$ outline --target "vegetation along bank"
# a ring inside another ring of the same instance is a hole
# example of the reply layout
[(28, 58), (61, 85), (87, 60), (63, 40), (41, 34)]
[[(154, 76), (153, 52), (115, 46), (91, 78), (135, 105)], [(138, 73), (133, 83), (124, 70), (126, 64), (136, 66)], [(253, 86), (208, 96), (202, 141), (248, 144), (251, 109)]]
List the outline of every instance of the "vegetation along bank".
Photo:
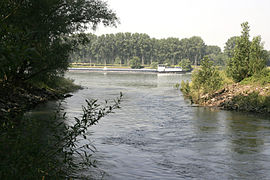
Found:
[(206, 56), (201, 62), (201, 67), (193, 72), (191, 82), (181, 82), (181, 90), (185, 96), (189, 98), (192, 102), (203, 106), (218, 107), (222, 109), (231, 110), (265, 113), (270, 113), (270, 70), (266, 65), (267, 59), (269, 58), (262, 45), (260, 36), (254, 37), (252, 41), (249, 40), (249, 27), (247, 22), (242, 24), (242, 35), (234, 38), (234, 47), (229, 52), (230, 56), (226, 63), (226, 67), (222, 70), (214, 65), (213, 61)]
[(0, 5), (0, 106), (0, 179), (83, 179), (76, 176), (77, 169), (88, 167), (94, 167), (90, 158), (93, 151), (89, 150), (92, 146), (88, 142), (85, 144), (78, 144), (79, 139), (86, 139), (86, 133), (89, 126), (94, 125), (97, 121), (115, 108), (118, 108), (118, 100), (114, 106), (99, 107), (96, 101), (87, 100), (87, 105), (82, 111), (82, 117), (76, 118), (76, 122), (71, 125), (65, 124), (65, 113), (60, 113), (61, 108), (57, 109), (55, 113), (45, 114), (51, 117), (46, 120), (39, 118), (30, 118), (26, 116), (22, 116), (24, 112), (32, 108), (36, 105), (51, 99), (58, 99), (68, 96), (65, 94), (79, 88), (73, 85), (71, 81), (64, 78), (64, 74), (69, 66), (69, 59), (70, 53), (78, 47), (78, 44), (83, 44), (87, 40), (83, 34), (78, 35), (76, 39), (70, 38), (73, 33), (82, 32), (90, 27), (94, 30), (100, 22), (106, 26), (116, 26), (118, 19), (113, 11), (109, 9), (107, 3), (100, 0), (83, 0), (77, 1), (55, 0), (23, 0), (17, 1), (1, 0)]

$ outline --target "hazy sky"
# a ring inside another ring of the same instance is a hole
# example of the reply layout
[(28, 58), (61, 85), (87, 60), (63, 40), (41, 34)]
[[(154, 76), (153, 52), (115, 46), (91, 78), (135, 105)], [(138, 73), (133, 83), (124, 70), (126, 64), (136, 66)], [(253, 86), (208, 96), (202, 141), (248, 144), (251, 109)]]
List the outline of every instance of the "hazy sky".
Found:
[(270, 50), (270, 0), (107, 0), (109, 7), (115, 11), (120, 19), (121, 23), (117, 28), (112, 28), (100, 26), (98, 28), (94, 33), (98, 35), (102, 34), (122, 32), (142, 33), (146, 33), (152, 37), (159, 38), (176, 37), (180, 39), (196, 35), (202, 37), (207, 45), (218, 45), (223, 49), (225, 43), (230, 37), (241, 34), (241, 28), (240, 24), (245, 21), (248, 21), (251, 28), (250, 35), (252, 36), (261, 35), (263, 41), (267, 50)]

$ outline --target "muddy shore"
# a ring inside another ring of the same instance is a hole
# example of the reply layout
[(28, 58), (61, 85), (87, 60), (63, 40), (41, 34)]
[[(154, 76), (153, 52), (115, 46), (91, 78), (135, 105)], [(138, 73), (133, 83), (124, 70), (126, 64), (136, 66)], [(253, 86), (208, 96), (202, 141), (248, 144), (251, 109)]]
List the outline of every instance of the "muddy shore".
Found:
[(36, 105), (47, 102), (47, 101), (60, 99), (71, 96), (72, 95), (68, 93), (64, 93), (56, 90), (43, 88), (38, 88), (30, 85), (30, 84), (15, 85), (8, 83), (0, 83), (0, 90), (1, 88), (0, 95), (0, 115), (1, 121), (5, 121), (3, 120), (8, 119), (19, 121), (15, 119), (20, 115), (29, 110), (33, 109)]

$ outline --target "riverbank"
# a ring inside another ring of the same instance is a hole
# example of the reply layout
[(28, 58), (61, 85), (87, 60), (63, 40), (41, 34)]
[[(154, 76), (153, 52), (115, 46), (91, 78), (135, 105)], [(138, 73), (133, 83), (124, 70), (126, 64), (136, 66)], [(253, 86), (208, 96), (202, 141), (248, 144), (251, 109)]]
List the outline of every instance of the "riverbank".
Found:
[(5, 121), (6, 119), (10, 119), (13, 121), (19, 121), (17, 117), (27, 111), (33, 109), (36, 105), (47, 102), (47, 101), (60, 99), (71, 96), (70, 92), (74, 91), (81, 88), (81, 87), (74, 84), (71, 80), (63, 78), (59, 78), (57, 85), (53, 87), (45, 85), (42, 86), (29, 83), (14, 84), (10, 83), (0, 83), (0, 90), (1, 88), (0, 95), (1, 96), (0, 103), (0, 113), (1, 121)]
[(200, 97), (199, 104), (203, 106), (214, 107), (215, 107), (226, 110), (231, 110), (251, 112), (262, 113), (270, 113), (270, 83), (264, 86), (248, 85), (243, 85), (239, 83), (234, 83), (223, 88), (211, 94), (206, 94)]

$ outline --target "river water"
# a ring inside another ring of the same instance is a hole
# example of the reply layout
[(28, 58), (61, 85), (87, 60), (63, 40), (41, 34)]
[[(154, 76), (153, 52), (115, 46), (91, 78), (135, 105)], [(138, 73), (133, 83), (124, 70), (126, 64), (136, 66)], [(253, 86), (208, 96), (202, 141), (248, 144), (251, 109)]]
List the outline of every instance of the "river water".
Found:
[(139, 179), (164, 180), (193, 179), (270, 179), (270, 117), (246, 113), (232, 112), (193, 106), (183, 96), (180, 91), (172, 86), (176, 83), (190, 79), (190, 75), (170, 74), (132, 73), (109, 72), (105, 74), (101, 72), (70, 71), (66, 75), (85, 88), (77, 92), (62, 105), (70, 118), (77, 117), (81, 114), (81, 106), (85, 104), (85, 99), (97, 98), (101, 102), (107, 99), (113, 99), (119, 96), (119, 91), (124, 94), (120, 109), (102, 119), (96, 126), (91, 127), (91, 139), (97, 150), (93, 157), (97, 160), (98, 170), (105, 173), (93, 175), (97, 171), (89, 172), (82, 172), (86, 175), (92, 174), (96, 179), (117, 180), (135, 180)]

